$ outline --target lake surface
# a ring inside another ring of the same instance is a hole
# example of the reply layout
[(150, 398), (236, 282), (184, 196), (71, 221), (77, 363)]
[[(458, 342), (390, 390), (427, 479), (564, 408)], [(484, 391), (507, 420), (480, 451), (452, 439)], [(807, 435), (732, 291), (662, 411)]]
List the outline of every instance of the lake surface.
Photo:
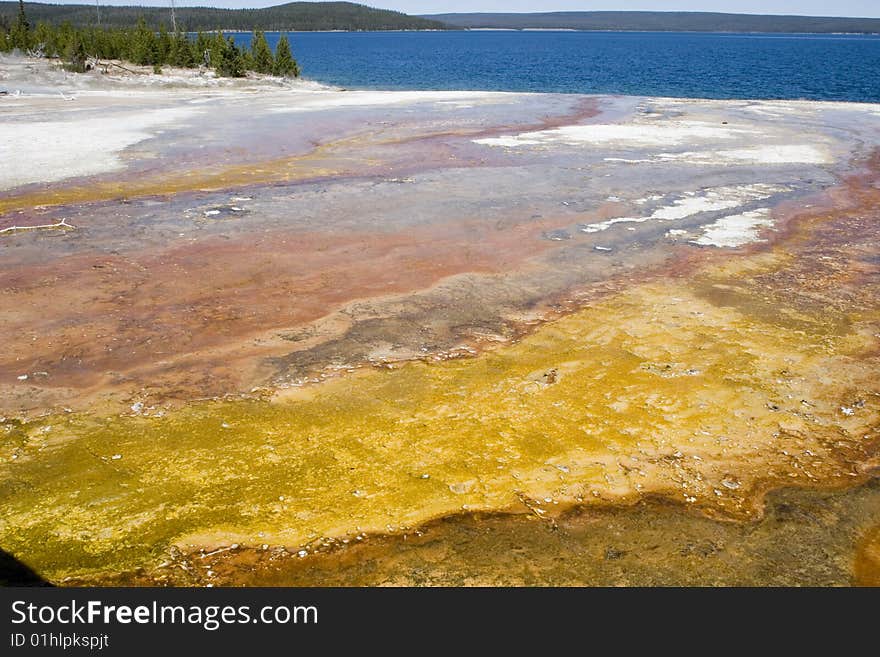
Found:
[[(488, 90), (643, 95), (680, 97), (838, 100), (880, 102), (880, 35), (787, 35), (691, 33), (501, 31), (428, 32), (290, 33), (292, 48), (307, 78), (348, 88), (466, 90)], [(234, 35), (239, 45), (250, 45), (250, 33)], [(271, 32), (266, 36), (273, 48), (280, 34)]]

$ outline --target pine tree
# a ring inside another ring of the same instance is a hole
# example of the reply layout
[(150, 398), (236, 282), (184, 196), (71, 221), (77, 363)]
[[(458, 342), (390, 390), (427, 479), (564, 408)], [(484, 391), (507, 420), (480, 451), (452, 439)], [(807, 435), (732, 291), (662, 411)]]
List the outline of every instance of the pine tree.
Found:
[(235, 44), (233, 37), (224, 38), (222, 33), (218, 33), (218, 38), (215, 43), (215, 48), (212, 52), (212, 63), (218, 76), (226, 77), (243, 77), (245, 73), (241, 52)]
[(11, 44), (13, 49), (18, 49), (26, 52), (31, 46), (30, 31), (30, 25), (26, 17), (23, 0), (19, 0), (19, 10), (16, 22), (11, 31)]
[(286, 35), (282, 35), (276, 48), (274, 67), (273, 72), (276, 76), (287, 77), (298, 77), (300, 73), (299, 66), (292, 56), (288, 40)]
[(202, 66), (200, 65), (210, 66), (211, 39), (201, 31), (199, 31), (195, 42), (196, 62), (197, 65)]
[(273, 56), (263, 32), (258, 30), (254, 32), (251, 49), (254, 70), (259, 73), (268, 74), (272, 74), (274, 65)]
[(0, 52), (7, 52), (12, 48), (11, 39), (11, 30), (8, 21), (5, 17), (0, 17)]
[(50, 58), (57, 55), (56, 46), (53, 37), (53, 30), (47, 25), (42, 22), (38, 24), (34, 34), (33, 40), (35, 48), (45, 57)]
[(65, 58), (67, 61), (66, 69), (70, 71), (81, 73), (86, 71), (86, 50), (83, 41), (78, 33), (74, 33), (72, 40), (68, 44), (65, 50)]
[(147, 27), (145, 19), (141, 17), (131, 38), (131, 48), (130, 46), (131, 57), (134, 63), (141, 65), (149, 65), (158, 63), (158, 42), (154, 33)]
[(221, 31), (217, 31), (209, 46), (209, 58), (211, 68), (214, 68), (218, 75), (222, 75), (221, 70), (227, 57), (226, 52), (228, 43), (225, 37)]
[(17, 21), (18, 26), (22, 27), (26, 31), (28, 31), (30, 27), (29, 23), (26, 17), (23, 0), (19, 0), (19, 11)]
[(194, 52), (194, 45), (186, 36), (183, 32), (179, 31), (174, 34), (171, 41), (169, 56), (169, 63), (174, 66), (178, 67), (189, 68), (193, 67), (195, 62)]
[(168, 63), (172, 45), (172, 40), (163, 22), (160, 26), (158, 38), (156, 39), (157, 51), (157, 57), (153, 64), (158, 64), (160, 65)]

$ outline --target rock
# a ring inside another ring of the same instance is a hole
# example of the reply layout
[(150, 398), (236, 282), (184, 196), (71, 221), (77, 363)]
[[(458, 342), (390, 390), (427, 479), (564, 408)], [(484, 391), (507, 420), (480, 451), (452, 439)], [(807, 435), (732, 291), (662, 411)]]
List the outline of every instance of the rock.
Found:
[(604, 557), (607, 560), (615, 560), (620, 558), (626, 555), (626, 551), (617, 549), (613, 547), (608, 547), (605, 552)]

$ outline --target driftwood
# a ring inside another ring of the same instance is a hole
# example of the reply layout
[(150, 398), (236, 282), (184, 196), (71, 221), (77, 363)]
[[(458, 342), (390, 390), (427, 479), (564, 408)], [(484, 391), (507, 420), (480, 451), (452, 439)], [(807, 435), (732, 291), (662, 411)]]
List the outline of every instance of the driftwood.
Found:
[(102, 62), (96, 58), (94, 60), (94, 68), (102, 67), (106, 73), (108, 67), (113, 66), (121, 69), (133, 74), (138, 75), (145, 75), (145, 73), (128, 68), (120, 64), (110, 61)]
[(57, 229), (64, 230), (71, 230), (77, 227), (67, 223), (65, 218), (62, 218), (58, 223), (32, 226), (11, 226), (6, 228), (0, 229), (0, 235), (9, 234), (14, 234), (20, 232)]

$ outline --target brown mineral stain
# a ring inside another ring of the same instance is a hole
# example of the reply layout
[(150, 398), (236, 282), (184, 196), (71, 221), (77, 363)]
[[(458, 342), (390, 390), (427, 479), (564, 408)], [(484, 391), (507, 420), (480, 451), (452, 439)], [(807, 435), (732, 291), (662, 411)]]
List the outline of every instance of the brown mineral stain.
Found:
[[(188, 554), (173, 552), (160, 566), (90, 579), (66, 581), (66, 585), (139, 586), (428, 586), (846, 586), (854, 583), (849, 564), (853, 547), (866, 526), (872, 526), (880, 513), (880, 480), (873, 479), (864, 486), (831, 492), (786, 488), (769, 495), (763, 515), (746, 524), (715, 520), (658, 500), (645, 500), (631, 507), (585, 507), (563, 514), (550, 524), (533, 515), (462, 514), (429, 523), (406, 534), (374, 537), (359, 535), (346, 542), (326, 542), (305, 557), (277, 545), (240, 546)], [(880, 550), (872, 567), (876, 578)]]
[(75, 256), (0, 273), (5, 305), (18, 309), (3, 322), (7, 338), (0, 347), (0, 380), (11, 381), (23, 371), (50, 373), (25, 385), (65, 389), (113, 388), (114, 379), (123, 381), (129, 389), (153, 385), (159, 376), (174, 398), (208, 396), (240, 389), (258, 359), (290, 349), (292, 344), (266, 337), (315, 321), (351, 301), (423, 288), (455, 273), (509, 271), (553, 244), (539, 237), (547, 222), (522, 223), (498, 230), (484, 221), (457, 221), (413, 228), (405, 233), (308, 233), (264, 232), (235, 239), (208, 239), (155, 252), (125, 256)]
[(880, 587), (880, 525), (867, 532), (857, 548), (854, 570), (855, 574), (855, 583), (861, 586)]

